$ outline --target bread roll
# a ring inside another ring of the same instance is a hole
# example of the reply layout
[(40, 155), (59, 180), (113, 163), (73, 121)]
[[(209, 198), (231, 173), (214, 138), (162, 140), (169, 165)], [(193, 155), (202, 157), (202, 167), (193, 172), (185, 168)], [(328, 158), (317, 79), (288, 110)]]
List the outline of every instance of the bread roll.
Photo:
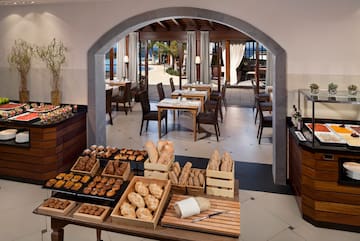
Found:
[(219, 150), (214, 150), (214, 151), (211, 156), (209, 162), (209, 169), (212, 170), (219, 170), (220, 162), (220, 155), (218, 151)]
[(169, 173), (169, 177), (172, 184), (177, 185), (178, 183), (178, 179), (176, 173), (175, 175), (175, 171), (170, 171)]
[(163, 192), (163, 188), (161, 187), (157, 184), (151, 183), (149, 186), (150, 193), (154, 196), (159, 199), (161, 199), (162, 194)]
[(120, 210), (121, 215), (125, 216), (126, 217), (136, 218), (135, 209), (136, 208), (127, 202), (125, 202), (121, 205)]
[(202, 186), (200, 184), (199, 177), (197, 176), (195, 176), (191, 179), (193, 179), (193, 185), (196, 186)]
[(192, 164), (191, 162), (187, 162), (183, 168), (179, 178), (179, 184), (182, 185), (186, 185), (187, 182), (189, 177)]
[(144, 197), (148, 195), (149, 193), (149, 189), (147, 187), (143, 182), (139, 181), (135, 183), (135, 188), (136, 192), (140, 194), (140, 195)]
[(203, 186), (205, 182), (205, 178), (203, 174), (203, 173), (200, 172), (198, 176), (199, 180), (200, 187), (201, 186)]
[(188, 179), (187, 185), (190, 186), (194, 186), (193, 177), (190, 176)]
[(146, 205), (149, 210), (154, 211), (157, 209), (159, 202), (159, 200), (152, 195), (147, 195), (144, 199)]
[(157, 163), (159, 158), (159, 155), (157, 150), (153, 142), (149, 140), (145, 144), (145, 148), (147, 152), (149, 157), (149, 161), (152, 163)]
[(130, 192), (127, 197), (128, 197), (128, 199), (131, 203), (132, 204), (139, 208), (141, 208), (145, 207), (145, 203), (143, 198), (142, 198), (140, 194), (134, 192)]
[(139, 208), (136, 210), (136, 214), (137, 218), (144, 220), (146, 220), (150, 221), (154, 218), (153, 217), (150, 210), (146, 208)]
[(174, 162), (172, 168), (177, 177), (179, 177), (179, 176), (181, 172), (181, 168), (179, 162)]

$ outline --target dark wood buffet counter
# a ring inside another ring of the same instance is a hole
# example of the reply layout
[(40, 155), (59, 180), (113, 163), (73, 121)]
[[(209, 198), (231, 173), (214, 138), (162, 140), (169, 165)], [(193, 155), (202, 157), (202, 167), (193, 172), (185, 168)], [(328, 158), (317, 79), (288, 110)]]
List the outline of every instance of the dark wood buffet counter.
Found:
[(0, 121), (0, 129), (15, 128), (21, 130), (29, 130), (30, 142), (23, 144), (18, 144), (13, 141), (0, 141), (0, 177), (5, 178), (13, 178), (36, 183), (42, 183), (43, 181), (55, 176), (58, 173), (69, 169), (79, 155), (86, 147), (86, 110), (78, 110), (72, 117), (54, 124), (39, 124), (40, 121), (33, 123), (24, 123), (9, 121)]
[(345, 161), (360, 162), (360, 149), (351, 149), (344, 146), (326, 145), (316, 142), (314, 146), (310, 141), (300, 142), (295, 133), (293, 127), (289, 127), (289, 181), (296, 194), (298, 204), (305, 219), (317, 226), (360, 232), (360, 180), (351, 179), (346, 176), (342, 166)]

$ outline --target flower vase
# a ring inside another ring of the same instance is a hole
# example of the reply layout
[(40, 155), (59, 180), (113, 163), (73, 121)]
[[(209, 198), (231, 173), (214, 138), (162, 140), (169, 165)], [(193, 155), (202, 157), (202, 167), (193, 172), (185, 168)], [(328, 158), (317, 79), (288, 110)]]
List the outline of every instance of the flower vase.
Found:
[(51, 91), (51, 101), (52, 105), (58, 106), (59, 104), (60, 106), (61, 100), (61, 94), (60, 90), (56, 89), (56, 90)]
[(328, 89), (328, 92), (330, 96), (335, 96), (337, 93), (337, 89), (336, 89), (330, 88), (332, 89)]
[(27, 90), (20, 90), (19, 93), (19, 102), (22, 103), (28, 103), (29, 101), (29, 91)]
[(319, 89), (317, 88), (311, 88), (310, 91), (311, 95), (318, 95), (319, 93)]
[(348, 95), (351, 97), (355, 97), (357, 94), (357, 90), (350, 90), (349, 88), (348, 93)]

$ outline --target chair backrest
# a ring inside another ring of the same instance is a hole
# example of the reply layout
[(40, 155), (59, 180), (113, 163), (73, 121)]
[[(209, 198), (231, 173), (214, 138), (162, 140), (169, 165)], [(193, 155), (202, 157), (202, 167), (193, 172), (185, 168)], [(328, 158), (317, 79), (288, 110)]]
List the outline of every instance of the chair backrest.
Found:
[(160, 101), (164, 99), (165, 97), (165, 95), (162, 83), (158, 83), (157, 85), (157, 89)]
[(106, 90), (106, 113), (110, 113), (111, 112), (112, 96), (113, 88), (110, 88)]
[(226, 91), (227, 84), (225, 81), (225, 83), (222, 87), (221, 91), (221, 95), (222, 99), (225, 99)]
[(266, 104), (266, 102), (262, 102), (258, 101), (257, 103), (257, 107), (259, 112), (260, 125), (267, 127), (273, 126), (272, 125), (272, 118), (271, 120), (267, 119), (267, 121), (265, 121), (263, 112), (269, 110), (269, 107), (265, 107), (262, 105)]
[(125, 84), (124, 97), (126, 101), (130, 101), (131, 99), (131, 82), (128, 82)]
[(172, 77), (169, 79), (170, 83), (171, 91), (174, 92), (175, 91), (175, 87), (174, 82)]
[(142, 91), (141, 93), (140, 91), (139, 97), (140, 101), (143, 114), (143, 115), (150, 112), (150, 104), (147, 91)]

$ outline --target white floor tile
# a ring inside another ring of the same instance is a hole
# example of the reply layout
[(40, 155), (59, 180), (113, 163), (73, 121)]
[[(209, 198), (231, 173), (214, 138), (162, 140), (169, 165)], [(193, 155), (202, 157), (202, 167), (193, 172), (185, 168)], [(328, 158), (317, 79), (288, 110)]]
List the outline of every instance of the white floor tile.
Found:
[(268, 241), (306, 241), (305, 239), (298, 235), (294, 232), (288, 229), (286, 229), (277, 234)]

